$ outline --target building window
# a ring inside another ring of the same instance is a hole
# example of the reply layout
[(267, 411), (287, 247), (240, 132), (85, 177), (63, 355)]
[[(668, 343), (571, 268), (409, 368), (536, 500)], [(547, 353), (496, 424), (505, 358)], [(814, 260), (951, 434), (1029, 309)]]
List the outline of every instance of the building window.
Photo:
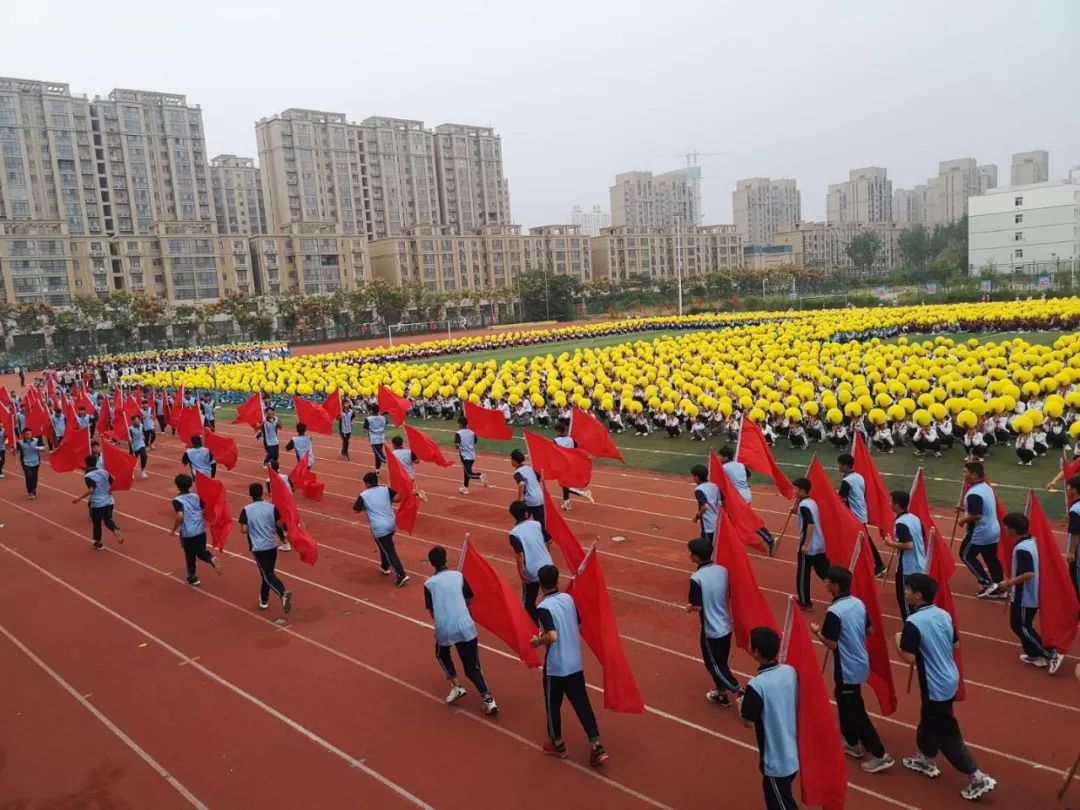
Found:
[(1017, 206), (1021, 206), (1023, 203), (1023, 198), (1022, 196), (1018, 196), (1014, 198), (1014, 205)]
[(1016, 249), (1014, 253), (1015, 258), (1019, 259), (1024, 257), (1023, 256), (1023, 249)]
[(1022, 241), (1023, 239), (1023, 232), (1015, 232), (1014, 235), (1014, 241)]
[(1017, 224), (1021, 224), (1023, 221), (1023, 213), (1019, 213), (1014, 215), (1014, 222)]

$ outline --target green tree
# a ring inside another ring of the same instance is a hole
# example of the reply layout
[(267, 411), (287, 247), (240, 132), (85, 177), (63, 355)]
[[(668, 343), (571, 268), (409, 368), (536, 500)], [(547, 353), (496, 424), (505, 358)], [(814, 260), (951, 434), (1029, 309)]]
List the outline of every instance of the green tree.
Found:
[(52, 307), (43, 301), (33, 301), (22, 304), (16, 304), (14, 312), (14, 320), (17, 332), (26, 335), (33, 334), (43, 330), (53, 311)]
[(14, 321), (16, 314), (16, 306), (4, 300), (0, 300), (0, 349), (3, 349), (8, 336), (13, 333), (14, 327)]
[(46, 326), (46, 330), (51, 333), (53, 346), (65, 348), (71, 345), (74, 333), (80, 326), (80, 317), (73, 308), (62, 310), (53, 310), (50, 314)]
[(129, 340), (133, 338), (138, 321), (135, 309), (134, 297), (129, 293), (121, 291), (110, 293), (104, 300), (104, 316), (111, 324), (113, 328), (121, 337)]
[(899, 248), (903, 261), (917, 268), (924, 268), (930, 254), (930, 239), (929, 234), (924, 226), (919, 223), (909, 228), (904, 229), (899, 236)]
[(368, 286), (364, 286), (344, 293), (344, 309), (348, 314), (352, 323), (358, 325), (367, 323), (371, 320), (372, 300)]
[(522, 308), (522, 317), (525, 321), (548, 320), (569, 321), (576, 316), (576, 304), (581, 288), (580, 281), (575, 277), (567, 275), (553, 274), (534, 269), (523, 272), (518, 276), (516, 288)]
[(855, 235), (845, 248), (845, 254), (854, 265), (858, 274), (862, 276), (869, 275), (874, 263), (881, 251), (882, 245), (880, 238), (875, 233), (868, 232)]
[(408, 304), (407, 292), (402, 288), (391, 284), (381, 279), (376, 279), (369, 283), (367, 287), (373, 304), (379, 318), (387, 325), (400, 323)]
[(430, 289), (424, 284), (416, 283), (409, 285), (405, 288), (408, 302), (407, 307), (421, 321), (429, 320), (438, 318), (442, 307), (445, 301), (445, 297), (438, 290)]
[(291, 293), (275, 298), (275, 302), (278, 325), (288, 333), (295, 332), (303, 319), (303, 313), (306, 302), (306, 296), (296, 293)]
[(151, 334), (143, 337), (162, 337), (163, 328), (167, 325), (170, 314), (169, 304), (166, 300), (149, 294), (140, 292), (132, 296), (132, 310), (136, 327), (146, 327)]

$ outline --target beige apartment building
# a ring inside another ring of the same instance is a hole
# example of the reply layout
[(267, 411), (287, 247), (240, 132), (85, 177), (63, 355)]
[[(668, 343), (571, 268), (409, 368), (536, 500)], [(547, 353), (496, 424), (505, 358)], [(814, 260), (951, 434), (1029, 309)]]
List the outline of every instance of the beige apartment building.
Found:
[(697, 227), (701, 221), (701, 175), (699, 167), (692, 166), (656, 175), (647, 171), (632, 171), (616, 175), (615, 184), (610, 188), (611, 222), (612, 227), (625, 227), (635, 230), (673, 227), (678, 222), (683, 227)]
[(758, 177), (738, 180), (733, 195), (733, 208), (734, 222), (739, 234), (747, 245), (770, 245), (775, 233), (790, 227), (801, 219), (801, 197), (794, 179), (774, 179)]
[(1029, 185), (1049, 181), (1049, 153), (1045, 149), (1026, 152), (1012, 154), (1011, 176), (1010, 186)]
[(849, 275), (855, 272), (854, 264), (847, 255), (846, 250), (852, 239), (863, 233), (874, 233), (881, 241), (881, 249), (870, 272), (871, 276), (884, 274), (900, 266), (899, 236), (903, 229), (900, 224), (891, 222), (877, 223), (855, 223), (835, 224), (820, 222), (798, 222), (788, 229), (780, 231), (774, 236), (774, 245), (789, 246), (792, 252), (789, 259), (797, 268), (815, 268), (831, 273), (838, 272)]
[(888, 222), (893, 220), (892, 206), (893, 200), (892, 182), (887, 178), (887, 169), (880, 167), (867, 167), (849, 171), (849, 179), (845, 182), (829, 186), (826, 200), (827, 220), (830, 224), (880, 222)]
[(260, 170), (256, 167), (254, 159), (230, 155), (220, 155), (211, 159), (210, 166), (211, 185), (218, 232), (231, 235), (257, 235), (266, 233), (266, 219)]
[(713, 225), (694, 228), (665, 228), (636, 230), (614, 226), (602, 229), (599, 236), (591, 240), (593, 272), (596, 279), (616, 283), (625, 281), (632, 276), (646, 276), (653, 279), (678, 277), (680, 264), (683, 278), (734, 271), (743, 267), (743, 242), (734, 225)]
[(435, 160), (441, 224), (459, 227), (462, 232), (485, 226), (511, 224), (511, 218), (508, 185), (504, 174), (501, 138), (491, 128), (456, 124), (443, 124), (434, 128)]
[(343, 234), (333, 224), (292, 224), (285, 233), (256, 236), (249, 240), (255, 288), (259, 294), (276, 294), (296, 292), (310, 294), (353, 290), (370, 280), (367, 239), (361, 234)]

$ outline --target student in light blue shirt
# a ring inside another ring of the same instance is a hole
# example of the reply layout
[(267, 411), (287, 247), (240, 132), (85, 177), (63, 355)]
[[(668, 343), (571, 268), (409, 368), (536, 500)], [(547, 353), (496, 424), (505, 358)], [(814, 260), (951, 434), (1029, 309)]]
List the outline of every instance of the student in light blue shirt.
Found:
[(369, 416), (365, 418), (363, 426), (366, 432), (375, 460), (376, 473), (380, 472), (382, 466), (386, 463), (385, 448), (385, 434), (387, 423), (385, 416), (381, 415), (377, 403), (372, 403), (369, 407)]
[(573, 599), (569, 595), (558, 591), (559, 569), (553, 565), (546, 565), (539, 570), (538, 577), (544, 596), (538, 607), (541, 632), (529, 641), (534, 648), (546, 647), (543, 676), (548, 738), (543, 745), (543, 753), (563, 759), (567, 757), (567, 749), (562, 737), (561, 720), (561, 705), (564, 697), (568, 699), (582, 725), (591, 746), (590, 764), (597, 768), (609, 759), (602, 745), (596, 719), (589, 699), (582, 663), (580, 629), (580, 617)]
[(518, 574), (522, 587), (522, 600), (526, 611), (538, 626), (539, 622), (536, 604), (540, 591), (538, 572), (543, 566), (553, 564), (548, 548), (552, 538), (541, 523), (532, 518), (524, 501), (517, 500), (511, 503), (509, 511), (516, 523), (509, 533), (509, 542), (515, 554)]
[(191, 476), (184, 474), (175, 476), (174, 483), (178, 491), (172, 502), (175, 518), (170, 534), (175, 537), (178, 532), (181, 545), (184, 552), (188, 585), (197, 586), (201, 583), (196, 572), (196, 560), (200, 560), (212, 566), (219, 575), (223, 573), (223, 568), (217, 559), (207, 549), (207, 530), (204, 513), (204, 504), (197, 493), (191, 491), (194, 483)]
[[(392, 445), (392, 453), (399, 462), (412, 482), (417, 485), (417, 479), (413, 465), (421, 463), (419, 459), (413, 451), (409, 448), (404, 447), (404, 439), (400, 436), (394, 436), (391, 441)], [(416, 486), (415, 491), (416, 496), (422, 501), (426, 501), (427, 497), (425, 492)]]
[(880, 576), (885, 570), (885, 565), (878, 550), (870, 538), (868, 523), (869, 516), (866, 495), (867, 488), (864, 476), (856, 471), (854, 456), (848, 453), (837, 456), (837, 467), (842, 476), (839, 492), (841, 498), (851, 513), (863, 526), (868, 543), (874, 559), (875, 575)]
[(1000, 533), (997, 516), (997, 501), (993, 490), (985, 480), (985, 471), (982, 462), (969, 462), (965, 464), (964, 481), (966, 488), (963, 503), (956, 508), (958, 512), (963, 511), (964, 515), (958, 522), (965, 527), (965, 536), (959, 551), (960, 559), (978, 581), (980, 590), (976, 595), (980, 598), (1002, 599), (1005, 595), (995, 589), (994, 584), (1004, 578), (1004, 571), (997, 555)]
[(472, 480), (479, 480), (482, 486), (487, 487), (486, 477), (483, 473), (474, 472), (473, 468), (476, 460), (476, 451), (477, 437), (474, 431), (468, 428), (468, 420), (462, 416), (458, 421), (459, 429), (455, 434), (455, 444), (458, 449), (463, 471), (463, 485), (459, 490), (462, 494), (469, 495), (469, 485)]
[(931, 778), (939, 776), (940, 771), (934, 759), (940, 751), (954, 768), (970, 777), (970, 783), (960, 792), (963, 798), (974, 801), (996, 787), (996, 781), (982, 772), (965, 743), (955, 716), (953, 704), (961, 681), (953, 650), (959, 646), (959, 640), (949, 613), (933, 604), (937, 591), (937, 581), (925, 574), (912, 574), (906, 578), (905, 586), (910, 612), (904, 623), (902, 632), (895, 635), (895, 644), (900, 657), (907, 663), (915, 666), (918, 676), (921, 700), (920, 720), (916, 732), (917, 754), (903, 759), (903, 766)]
[(369, 472), (364, 477), (365, 490), (359, 494), (353, 506), (353, 512), (365, 512), (368, 518), (370, 528), (380, 554), (380, 572), (384, 575), (389, 575), (392, 569), (396, 575), (396, 587), (403, 587), (409, 579), (396, 551), (394, 540), (396, 529), (396, 516), (392, 505), (398, 494), (394, 490), (380, 485), (377, 473)]
[(860, 765), (867, 773), (876, 773), (891, 768), (895, 761), (886, 751), (867, 713), (861, 692), (861, 686), (868, 679), (870, 671), (867, 638), (873, 632), (868, 613), (863, 602), (851, 594), (852, 573), (846, 568), (831, 565), (825, 576), (825, 587), (832, 598), (823, 625), (811, 624), (809, 629), (833, 655), (834, 693), (846, 755), (856, 759), (868, 758)]
[(745, 726), (754, 727), (759, 751), (759, 768), (763, 776), (763, 793), (767, 810), (798, 810), (792, 791), (792, 785), (799, 768), (797, 711), (798, 675), (791, 666), (779, 663), (780, 637), (776, 631), (768, 627), (752, 628), (749, 639), (752, 656), (759, 666), (757, 674), (750, 679), (738, 704), (739, 716)]
[(540, 474), (536, 472), (532, 466), (526, 463), (525, 454), (519, 449), (515, 449), (510, 453), (511, 462), (514, 472), (514, 480), (517, 486), (517, 496), (516, 500), (523, 501), (528, 509), (530, 515), (542, 525), (545, 525), (544, 502), (544, 497)]
[(276, 574), (277, 546), (277, 529), (281, 521), (281, 515), (273, 504), (263, 499), (264, 491), (263, 485), (258, 482), (251, 482), (248, 489), (251, 502), (242, 509), (238, 521), (241, 527), (241, 531), (248, 539), (249, 547), (254, 558), (261, 577), (259, 597), (259, 609), (266, 610), (269, 606), (269, 595), (272, 590), (281, 598), (283, 611), (286, 615), (292, 610), (292, 594)]
[(198, 474), (206, 475), (212, 478), (216, 476), (217, 463), (209, 449), (203, 447), (203, 436), (195, 435), (190, 438), (192, 446), (183, 453), (181, 463), (190, 468), (192, 477)]
[(103, 548), (102, 535), (102, 525), (108, 528), (114, 535), (118, 544), (124, 544), (124, 535), (113, 519), (113, 514), (115, 502), (112, 493), (113, 476), (105, 470), (97, 468), (98, 458), (89, 454), (85, 459), (85, 468), (84, 481), (87, 489), (79, 496), (71, 500), (74, 504), (88, 498), (89, 513), (92, 524), (93, 547), (99, 550)]
[(885, 544), (896, 550), (897, 567), (895, 574), (895, 586), (900, 617), (904, 620), (908, 614), (908, 606), (904, 589), (904, 576), (915, 573), (928, 573), (928, 554), (927, 543), (929, 539), (919, 518), (907, 511), (910, 503), (910, 494), (898, 489), (890, 494), (892, 506), (895, 515), (893, 540), (885, 538)]
[(143, 406), (141, 414), (141, 423), (145, 443), (148, 451), (154, 446), (156, 439), (156, 432), (154, 422), (152, 403), (152, 399), (148, 399)]
[(821, 519), (817, 504), (810, 496), (811, 482), (805, 478), (800, 478), (792, 482), (796, 492), (796, 511), (798, 519), (798, 533), (799, 543), (797, 555), (797, 573), (796, 589), (798, 605), (804, 611), (811, 610), (813, 605), (810, 594), (810, 570), (823, 580), (830, 563), (825, 550), (824, 536), (821, 527)]
[(997, 583), (998, 591), (1007, 592), (1012, 588), (1010, 608), (1010, 626), (1021, 642), (1023, 653), (1020, 657), (1021, 662), (1039, 668), (1048, 668), (1049, 674), (1055, 674), (1063, 661), (1063, 656), (1057, 651), (1047, 647), (1034, 626), (1034, 621), (1039, 610), (1040, 578), (1039, 549), (1036, 540), (1029, 534), (1029, 521), (1023, 513), (1010, 513), (1005, 516), (1003, 529), (1006, 537), (1013, 546), (1011, 566), (1012, 575)]
[(728, 570), (712, 561), (713, 542), (702, 537), (689, 541), (688, 546), (691, 561), (696, 567), (690, 578), (687, 612), (699, 614), (701, 626), (699, 639), (703, 662), (715, 685), (715, 689), (706, 693), (706, 699), (724, 708), (731, 707), (731, 696), (738, 692), (739, 684), (729, 667), (732, 625), (728, 604)]
[(271, 407), (265, 410), (264, 420), (255, 437), (263, 441), (265, 452), (263, 467), (268, 466), (270, 461), (279, 459), (279, 439), (280, 421), (276, 416), (275, 410)]
[(721, 501), (720, 493), (717, 484), (708, 480), (708, 470), (704, 465), (698, 464), (691, 469), (691, 476), (695, 484), (694, 496), (697, 509), (692, 519), (700, 524), (701, 538), (711, 545), (716, 531), (717, 517), (719, 512)]
[(341, 406), (342, 410), (338, 420), (339, 430), (341, 441), (341, 456), (343, 460), (349, 461), (349, 446), (351, 438), (353, 415), (353, 405), (351, 399), (342, 396)]
[(16, 449), (21, 462), (28, 499), (32, 500), (36, 498), (37, 487), (41, 461), (41, 455), (46, 449), (40, 437), (34, 437), (31, 428), (23, 428), (22, 433), (22, 438), (16, 442)]
[(448, 705), (455, 703), (468, 692), (458, 679), (450, 652), (452, 647), (456, 648), (467, 678), (476, 686), (482, 697), (482, 713), (488, 716), (496, 715), (498, 708), (488, 688), (485, 677), (480, 667), (477, 630), (468, 608), (474, 594), (460, 571), (452, 571), (447, 568), (447, 556), (445, 548), (436, 545), (428, 553), (428, 559), (435, 572), (424, 584), (425, 607), (433, 618), (436, 644), (436, 657), (452, 686), (445, 700)]
[(145, 479), (148, 477), (145, 469), (147, 464), (148, 457), (142, 418), (138, 416), (133, 417), (128, 429), (129, 436), (128, 441), (130, 454), (139, 459), (140, 469), (140, 478)]
[(313, 468), (315, 460), (314, 455), (314, 447), (311, 439), (307, 434), (307, 428), (306, 424), (299, 421), (296, 425), (297, 436), (289, 440), (286, 445), (286, 450), (290, 450), (294, 452), (298, 461), (302, 460), (306, 453), (308, 457), (307, 465), (309, 469)]
[[(717, 451), (722, 463), (722, 468), (740, 495), (747, 504), (752, 503), (752, 491), (749, 484), (751, 472), (744, 464), (735, 460), (735, 452), (730, 446), (726, 446)], [(766, 544), (770, 557), (775, 552), (776, 539), (765, 526), (758, 530), (758, 534)]]

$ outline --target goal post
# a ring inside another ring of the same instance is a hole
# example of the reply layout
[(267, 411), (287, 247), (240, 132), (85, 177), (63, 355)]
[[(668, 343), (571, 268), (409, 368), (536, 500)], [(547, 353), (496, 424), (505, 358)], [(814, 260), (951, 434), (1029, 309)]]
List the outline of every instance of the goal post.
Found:
[(419, 334), (446, 331), (447, 339), (452, 339), (452, 329), (456, 328), (460, 330), (466, 328), (467, 322), (465, 317), (446, 318), (408, 323), (389, 324), (387, 328), (389, 345), (393, 347), (393, 340), (395, 332), (399, 335), (406, 334)]

